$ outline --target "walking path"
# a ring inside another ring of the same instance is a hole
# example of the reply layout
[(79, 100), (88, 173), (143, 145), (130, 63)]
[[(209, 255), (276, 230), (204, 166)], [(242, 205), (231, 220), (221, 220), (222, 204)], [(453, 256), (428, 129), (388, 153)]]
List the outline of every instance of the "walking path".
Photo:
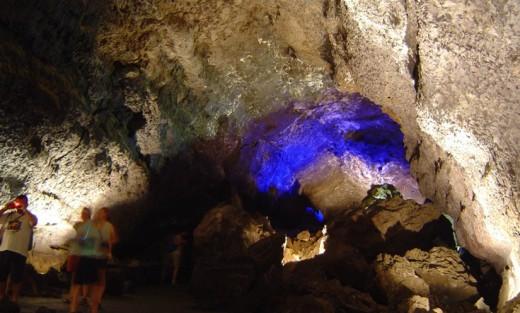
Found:
[[(153, 287), (144, 287), (140, 289), (133, 294), (116, 297), (117, 296), (107, 296), (103, 299), (101, 313), (197, 313), (225, 313), (223, 312), (207, 311), (197, 308), (192, 298), (187, 291), (180, 289), (176, 289), (169, 286), (155, 286)], [(45, 307), (56, 310), (57, 313), (64, 313), (68, 312), (68, 304), (64, 303), (62, 299), (58, 298), (28, 297), (20, 298), (21, 313), (34, 313), (40, 307)], [(85, 306), (80, 309), (80, 313), (88, 313), (88, 307)]]

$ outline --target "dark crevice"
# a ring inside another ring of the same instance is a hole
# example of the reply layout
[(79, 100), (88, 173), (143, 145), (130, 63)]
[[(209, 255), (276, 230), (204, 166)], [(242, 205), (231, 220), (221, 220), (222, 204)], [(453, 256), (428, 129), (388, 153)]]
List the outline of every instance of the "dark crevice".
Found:
[(323, 6), (322, 13), (324, 17), (328, 17), (329, 7), (329, 0), (325, 0), (323, 3)]
[(414, 81), (414, 88), (417, 96), (419, 96), (421, 87), (421, 79), (420, 75), (421, 71), (420, 65), (421, 67), (419, 48), (419, 44), (417, 44), (415, 51), (416, 51), (415, 62), (413, 66), (412, 77)]
[(408, 160), (409, 163), (412, 163), (412, 161), (417, 160), (420, 158), (420, 149), (422, 142), (423, 141), (419, 141), (415, 147), (409, 159)]
[(47, 191), (41, 191), (42, 194), (46, 196), (56, 200), (61, 201), (61, 198), (57, 195), (54, 193)]
[(333, 55), (333, 46), (327, 34), (324, 38), (323, 44), (320, 48), (320, 55), (322, 59), (326, 61), (330, 66), (331, 76), (332, 78), (335, 74), (336, 70), (336, 66)]
[(79, 148), (81, 144), (84, 140), (86, 136), (88, 133), (87, 129), (82, 129), (78, 143), (71, 149), (55, 159), (54, 158), (54, 162), (58, 162), (59, 161), (68, 155), (73, 152), (78, 148)]
[(417, 14), (415, 5), (415, 2), (407, 0), (405, 3), (406, 10), (407, 26), (405, 38), (405, 42), (411, 51), (409, 57), (408, 68), (411, 76), (414, 81), (414, 86), (417, 97), (419, 95), (420, 87), (420, 53), (418, 40), (417, 40), (419, 32), (419, 26), (417, 18)]

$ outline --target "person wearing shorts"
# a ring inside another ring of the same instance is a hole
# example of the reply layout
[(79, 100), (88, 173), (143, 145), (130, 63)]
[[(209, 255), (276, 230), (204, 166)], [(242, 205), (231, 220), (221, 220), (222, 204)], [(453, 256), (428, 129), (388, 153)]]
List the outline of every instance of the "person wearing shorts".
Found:
[(98, 272), (99, 268), (98, 257), (102, 239), (101, 234), (91, 219), (78, 226), (76, 230), (75, 244), (77, 247), (77, 252), (79, 256), (79, 260), (73, 276), (71, 291), (71, 297), (69, 311), (70, 313), (77, 312), (79, 296), (82, 286), (87, 286), (91, 290), (90, 313), (98, 313), (98, 304), (95, 300), (95, 286), (97, 286), (99, 282)]
[(99, 280), (97, 284), (94, 288), (92, 299), (92, 302), (100, 304), (103, 297), (106, 286), (106, 274), (108, 262), (112, 259), (112, 247), (117, 241), (117, 235), (114, 226), (109, 221), (109, 208), (103, 207), (96, 212), (94, 219), (94, 224), (99, 232), (101, 237), (101, 241), (97, 256), (97, 263)]
[(0, 247), (0, 300), (4, 300), (8, 291), (12, 291), (9, 298), (12, 302), (17, 303), (22, 283), (28, 251), (31, 249), (32, 242), (33, 228), (37, 223), (37, 217), (28, 210), (28, 199), (26, 195), (21, 195), (9, 202), (0, 210), (0, 223), (2, 231), (2, 235)]
[[(69, 245), (69, 255), (67, 261), (67, 271), (71, 273), (72, 278), (71, 283), (69, 294), (67, 301), (69, 303), (72, 298), (72, 283), (75, 279), (80, 258), (80, 248), (78, 240), (72, 240)], [(84, 223), (90, 221), (92, 213), (91, 209), (87, 207), (84, 207), (81, 212), (81, 221), (74, 224), (74, 229), (76, 230), (81, 227)], [(88, 303), (88, 286), (84, 284), (81, 288), (81, 299), (83, 303)]]

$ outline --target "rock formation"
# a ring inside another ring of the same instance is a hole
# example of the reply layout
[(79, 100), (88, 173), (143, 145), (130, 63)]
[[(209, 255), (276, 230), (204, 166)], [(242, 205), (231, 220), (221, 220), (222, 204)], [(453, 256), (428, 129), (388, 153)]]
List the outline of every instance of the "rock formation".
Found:
[[(481, 271), (488, 267), (479, 262), (473, 264), (467, 255), (459, 256), (452, 242), (448, 242), (452, 235), (450, 224), (436, 224), (433, 228), (439, 230), (443, 225), (449, 228), (448, 238), (432, 236), (432, 224), (442, 218), (440, 211), (429, 204), (421, 205), (402, 199), (392, 186), (385, 185), (372, 188), (362, 203), (370, 205), (358, 208), (346, 216), (337, 216), (329, 226), (333, 229), (342, 218), (350, 224), (340, 224), (339, 229), (355, 229), (350, 233), (331, 232), (329, 240), (324, 241), (324, 232), (303, 231), (292, 237), (285, 236), (282, 261), (282, 243), (285, 230), (274, 231), (260, 218), (256, 218), (237, 207), (225, 205), (210, 210), (195, 231), (196, 265), (192, 282), (192, 287), (200, 298), (199, 302), (211, 307), (226, 306), (234, 312), (250, 312), (253, 307), (256, 312), (298, 312), (311, 309), (315, 312), (336, 312), (340, 310), (359, 312), (449, 312), (472, 313), (480, 312), (475, 303), (484, 301), (495, 307), (499, 289), (496, 285), (493, 291), (482, 287), (491, 282)], [(326, 248), (322, 252), (319, 246), (322, 240)], [(374, 201), (374, 197), (382, 197), (383, 193), (387, 197)], [(411, 236), (416, 240), (405, 240)]]
[(231, 205), (222, 205), (209, 211), (194, 231), (194, 252), (196, 258), (191, 285), (197, 295), (201, 298), (200, 303), (210, 307), (224, 304), (228, 305), (235, 302), (248, 291), (258, 274), (257, 269), (263, 269), (267, 266), (281, 262), (281, 242), (274, 237), (274, 242), (278, 242), (278, 247), (268, 245), (269, 253), (267, 257), (261, 252), (266, 250), (259, 247), (263, 239), (270, 237), (275, 233), (267, 220), (261, 216), (252, 216), (239, 208)]
[(326, 225), (324, 229), (313, 234), (308, 231), (303, 231), (297, 234), (296, 238), (293, 238), (286, 236), (283, 248), (284, 248), (283, 255), (282, 264), (286, 264), (290, 262), (298, 262), (303, 260), (310, 259), (325, 252), (325, 245), (327, 238)]
[(385, 255), (378, 256), (376, 267), (377, 278), (380, 285), (387, 293), (390, 303), (399, 306), (406, 306), (410, 298), (417, 296), (429, 298), (428, 304), (433, 308), (437, 306), (450, 312), (457, 306), (461, 306), (464, 301), (470, 309), (479, 298), (476, 286), (476, 280), (467, 271), (461, 259), (455, 251), (445, 248), (435, 247), (428, 252), (417, 249), (408, 251), (404, 257)]
[[(141, 202), (145, 197), (150, 179), (171, 160), (201, 142), (208, 142), (216, 137), (243, 136), (251, 122), (286, 108), (295, 101), (314, 102), (329, 88), (358, 93), (376, 103), (401, 126), (412, 175), (416, 178), (423, 195), (453, 218), (459, 243), (478, 257), (491, 262), (503, 276), (502, 304), (520, 292), (520, 249), (518, 128), (520, 71), (520, 27), (517, 22), (520, 11), (520, 3), (514, 0), (461, 2), (446, 1), (284, 0), (251, 1), (127, 0), (57, 2), (50, 0), (4, 0), (0, 5), (0, 81), (4, 87), (0, 92), (0, 200), (5, 201), (21, 192), (29, 193), (31, 205), (42, 220), (36, 234), (37, 251), (42, 256), (39, 267), (42, 271), (58, 261), (45, 258), (48, 244), (59, 243), (72, 232), (70, 225), (82, 206), (119, 205), (126, 219), (120, 226), (130, 230), (147, 208)], [(317, 199), (344, 186), (345, 178), (327, 175), (335, 182), (328, 185), (317, 180), (308, 180), (307, 196)], [(224, 174), (223, 160), (235, 153), (236, 140), (211, 159)]]

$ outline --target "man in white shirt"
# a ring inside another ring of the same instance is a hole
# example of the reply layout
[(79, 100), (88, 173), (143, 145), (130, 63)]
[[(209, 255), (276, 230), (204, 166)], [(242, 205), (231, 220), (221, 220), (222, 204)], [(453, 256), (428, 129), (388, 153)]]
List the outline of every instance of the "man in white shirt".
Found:
[[(10, 300), (16, 304), (20, 291), (28, 252), (31, 248), (33, 228), (37, 223), (37, 217), (27, 209), (28, 203), (27, 195), (20, 195), (12, 201), (7, 203), (0, 211), (0, 226), (2, 230), (2, 235), (0, 247), (0, 300), (4, 299), (8, 290), (11, 290)], [(7, 283), (9, 276), (9, 287)]]

